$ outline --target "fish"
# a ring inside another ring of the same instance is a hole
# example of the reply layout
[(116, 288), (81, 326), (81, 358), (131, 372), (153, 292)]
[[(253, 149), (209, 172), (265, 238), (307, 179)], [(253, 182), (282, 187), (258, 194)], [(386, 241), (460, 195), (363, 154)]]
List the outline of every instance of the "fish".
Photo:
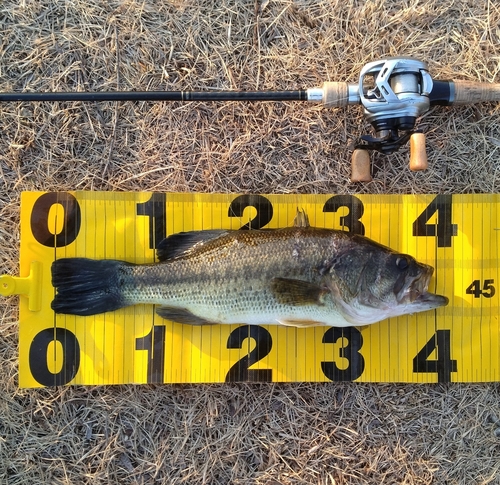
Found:
[(165, 238), (157, 247), (157, 263), (142, 264), (110, 259), (98, 260), (77, 257), (56, 259), (51, 265), (52, 283), (56, 291), (51, 306), (55, 313), (88, 316), (114, 311), (134, 304), (154, 304), (157, 315), (173, 322), (195, 325), (216, 324), (243, 324), (254, 325), (277, 324), (302, 328), (322, 325), (340, 327), (369, 325), (392, 317), (435, 309), (448, 304), (448, 298), (427, 291), (434, 270), (432, 266), (417, 262), (414, 257), (393, 250), (366, 237), (339, 230), (311, 227), (306, 214), (299, 210), (292, 226), (278, 229), (244, 230), (207, 230), (176, 233)]

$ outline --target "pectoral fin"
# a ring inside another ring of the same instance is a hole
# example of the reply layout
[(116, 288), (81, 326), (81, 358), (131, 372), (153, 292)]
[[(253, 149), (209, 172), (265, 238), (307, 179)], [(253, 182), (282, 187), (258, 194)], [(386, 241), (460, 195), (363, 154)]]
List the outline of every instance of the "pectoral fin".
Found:
[(181, 308), (171, 307), (165, 306), (161, 306), (156, 308), (156, 313), (161, 317), (168, 320), (183, 324), (196, 325), (213, 325), (217, 323), (212, 321), (207, 320), (195, 315), (187, 309)]
[(323, 305), (323, 295), (327, 293), (328, 290), (315, 284), (301, 280), (281, 278), (274, 278), (271, 282), (271, 290), (277, 300), (282, 304), (287, 305), (300, 306), (314, 304), (319, 305)]

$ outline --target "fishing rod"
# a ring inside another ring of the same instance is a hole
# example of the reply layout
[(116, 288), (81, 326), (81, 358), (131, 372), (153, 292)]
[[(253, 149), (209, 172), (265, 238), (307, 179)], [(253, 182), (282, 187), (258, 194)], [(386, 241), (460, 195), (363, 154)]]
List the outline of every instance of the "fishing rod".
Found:
[(410, 170), (419, 171), (427, 168), (427, 158), (425, 144), (425, 134), (416, 129), (417, 119), (436, 105), (466, 105), (500, 100), (500, 84), (494, 84), (466, 81), (440, 81), (432, 79), (426, 63), (412, 57), (397, 57), (383, 59), (366, 64), (361, 71), (358, 83), (352, 84), (345, 82), (324, 82), (323, 86), (291, 91), (174, 91), (82, 92), (0, 93), (0, 102), (27, 101), (32, 102), (55, 101), (200, 101), (204, 102), (213, 101), (301, 101), (321, 103), (327, 108), (362, 104), (365, 118), (373, 127), (373, 134), (361, 135), (352, 154), (351, 182), (366, 182), (371, 180), (370, 151), (374, 150), (384, 154), (391, 154), (410, 141)]

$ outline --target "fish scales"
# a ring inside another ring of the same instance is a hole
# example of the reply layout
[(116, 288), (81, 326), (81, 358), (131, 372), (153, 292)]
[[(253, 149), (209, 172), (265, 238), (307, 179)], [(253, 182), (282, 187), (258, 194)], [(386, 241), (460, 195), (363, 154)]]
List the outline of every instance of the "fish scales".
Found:
[(345, 326), (370, 324), (389, 317), (433, 309), (447, 304), (447, 298), (426, 291), (434, 268), (417, 262), (412, 256), (398, 253), (367, 238), (340, 231), (303, 226), (283, 229), (251, 231), (197, 231), (170, 235), (158, 248), (159, 263), (140, 265), (114, 260), (92, 260), (84, 258), (65, 258), (54, 261), (52, 268), (52, 282), (57, 291), (51, 307), (58, 313), (93, 315), (140, 303), (159, 305), (156, 310), (159, 315), (180, 323), (203, 324), (211, 323), (280, 324), (298, 326), (326, 325)]
[(169, 305), (181, 303), (195, 313), (202, 312), (207, 319), (224, 323), (236, 323), (251, 318), (260, 323), (269, 321), (269, 315), (305, 316), (317, 318), (325, 313), (331, 318), (332, 308), (315, 305), (290, 306), (279, 302), (269, 288), (274, 278), (296, 279), (320, 285), (321, 277), (319, 269), (334, 251), (335, 247), (350, 242), (340, 234), (333, 239), (331, 231), (316, 231), (312, 233), (306, 229), (274, 231), (243, 231), (218, 238), (205, 244), (196, 251), (168, 262), (155, 265), (133, 266), (128, 268), (128, 279), (124, 296), (131, 305), (138, 302)]

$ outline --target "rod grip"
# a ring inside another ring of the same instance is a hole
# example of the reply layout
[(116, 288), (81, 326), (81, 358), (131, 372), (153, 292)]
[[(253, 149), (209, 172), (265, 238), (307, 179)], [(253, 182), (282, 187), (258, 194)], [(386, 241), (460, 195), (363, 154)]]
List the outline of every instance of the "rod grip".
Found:
[(370, 155), (368, 150), (360, 149), (355, 149), (352, 154), (351, 165), (351, 182), (370, 182), (372, 179), (371, 172), (371, 168)]
[(323, 103), (326, 108), (333, 107), (344, 107), (348, 105), (349, 98), (348, 91), (348, 82), (324, 82), (323, 87)]
[(428, 162), (426, 150), (425, 135), (424, 133), (413, 133), (410, 138), (410, 160), (409, 167), (411, 171), (420, 171), (428, 169)]
[(454, 93), (452, 105), (461, 105), (474, 104), (484, 102), (493, 102), (500, 101), (500, 84), (493, 84), (469, 81), (451, 81), (452, 92)]

